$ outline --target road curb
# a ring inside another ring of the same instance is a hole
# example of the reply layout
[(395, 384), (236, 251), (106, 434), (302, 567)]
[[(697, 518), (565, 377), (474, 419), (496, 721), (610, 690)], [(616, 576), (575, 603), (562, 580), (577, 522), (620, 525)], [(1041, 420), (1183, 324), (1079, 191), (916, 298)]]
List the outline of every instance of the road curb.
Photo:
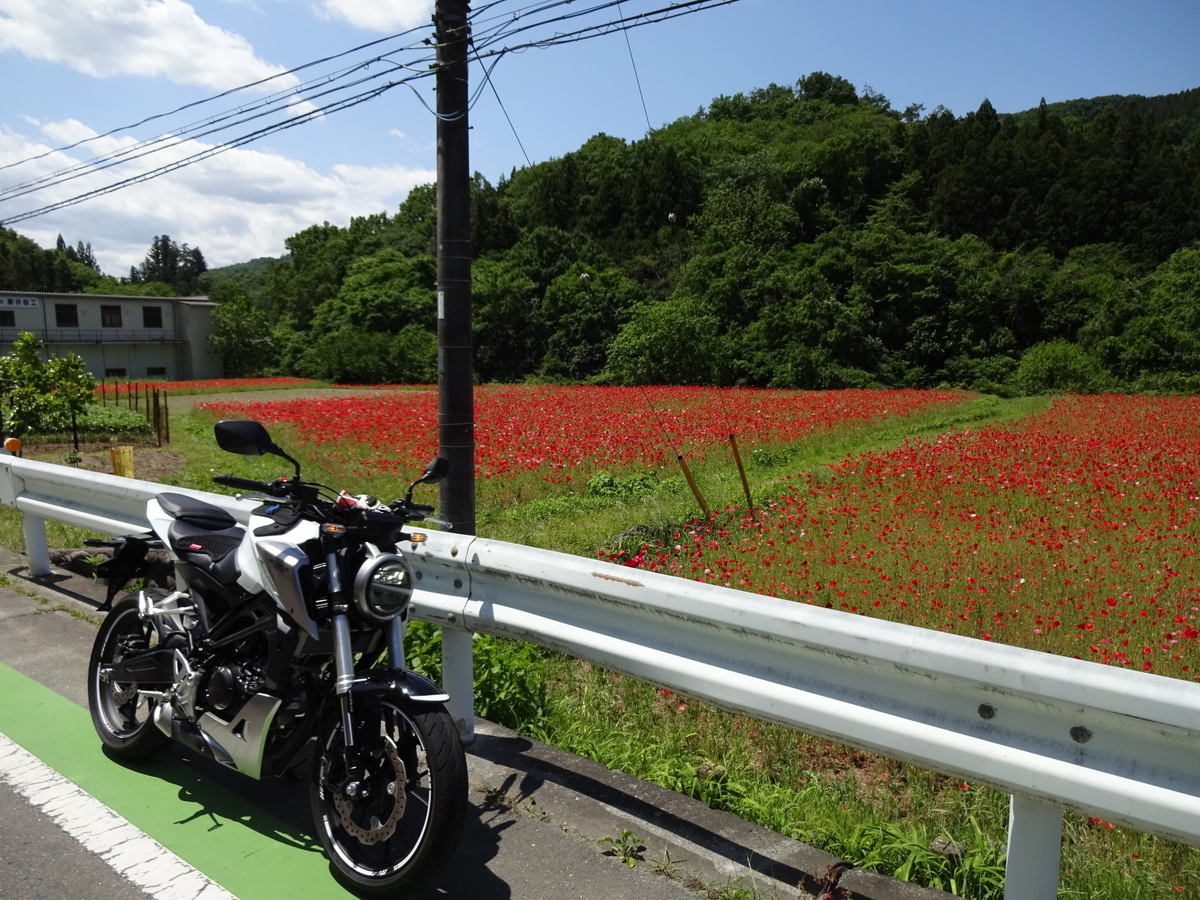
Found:
[(547, 820), (587, 841), (598, 842), (607, 837), (618, 838), (624, 830), (631, 830), (645, 848), (637, 865), (660, 868), (667, 859), (680, 867), (674, 876), (690, 886), (736, 883), (763, 898), (786, 897), (824, 896), (856, 900), (945, 900), (951, 895), (855, 868), (831, 855), (723, 811), (714, 810), (699, 801), (521, 735), (505, 727), (476, 718), (476, 739), (468, 751), (469, 768), (474, 789), (494, 793), (504, 805)]

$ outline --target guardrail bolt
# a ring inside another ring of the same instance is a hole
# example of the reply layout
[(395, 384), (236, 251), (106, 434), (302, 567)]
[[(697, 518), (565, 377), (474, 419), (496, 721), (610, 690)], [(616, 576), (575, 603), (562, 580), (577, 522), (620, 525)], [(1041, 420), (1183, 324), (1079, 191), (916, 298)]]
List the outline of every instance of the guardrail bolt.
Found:
[(1083, 726), (1076, 726), (1070, 729), (1070, 734), (1074, 741), (1082, 744), (1088, 742), (1094, 734), (1090, 730)]
[(448, 613), (446, 617), (446, 621), (452, 623), (455, 621), (455, 617), (454, 613)]
[(463, 583), (461, 579), (456, 578), (454, 581), (454, 589), (462, 589)]
[(993, 706), (986, 704), (980, 704), (978, 708), (978, 713), (980, 717), (986, 720), (992, 719), (996, 714), (996, 710)]
[(458, 550), (457, 546), (453, 547), (452, 547), (450, 552), (452, 557), (456, 557), (458, 554)]

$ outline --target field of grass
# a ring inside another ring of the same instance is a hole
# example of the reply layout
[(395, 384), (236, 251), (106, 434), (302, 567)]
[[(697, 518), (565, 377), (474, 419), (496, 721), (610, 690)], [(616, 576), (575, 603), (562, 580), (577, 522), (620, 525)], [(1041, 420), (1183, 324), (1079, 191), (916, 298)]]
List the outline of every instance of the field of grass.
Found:
[[(800, 603), (819, 599), (801, 592), (821, 582), (819, 602), (895, 619), (1051, 650), (1122, 664), (1107, 649), (1129, 638), (1129, 610), (1140, 628), (1185, 633), (1191, 626), (1166, 614), (1191, 615), (1167, 604), (1195, 573), (1190, 551), (1187, 506), (1175, 510), (1172, 490), (1196, 500), (1193, 435), (1157, 434), (1148, 420), (1138, 430), (1171, 459), (1150, 496), (1146, 484), (1112, 492), (1077, 474), (1076, 458), (1061, 454), (1042, 472), (1055, 494), (1018, 503), (1019, 488), (1002, 483), (988, 505), (975, 491), (996, 458), (994, 445), (974, 445), (1046, 420), (1051, 402), (961, 395), (900, 416), (864, 417), (783, 441), (769, 434), (742, 444), (754, 505), (750, 515), (727, 447), (714, 432), (688, 452), (699, 488), (718, 518), (705, 523), (669, 452), (573, 470), (572, 479), (550, 478), (539, 466), (479, 481), (479, 532), (485, 536), (594, 557), (600, 554), (711, 581), (740, 564), (752, 590), (794, 589)], [(690, 795), (865, 866), (969, 897), (1001, 898), (1008, 798), (992, 790), (719, 710), (568, 658), (511, 641), (476, 639), (479, 712), (550, 743)], [(1079, 816), (1067, 815), (1060, 897), (1147, 900), (1200, 892), (1200, 852)], [(282, 417), (270, 427), (276, 440), (300, 458), (309, 477), (357, 492), (397, 497), (429, 447), (384, 468), (349, 441), (315, 442), (301, 420)], [(173, 450), (189, 460), (171, 484), (209, 490), (213, 473), (265, 478), (288, 473), (281, 459), (233, 457), (217, 450), (211, 439), (212, 410), (172, 418)], [(989, 534), (1015, 523), (1031, 531), (1020, 553), (973, 538), (990, 555), (986, 566), (966, 565), (956, 528), (974, 529), (981, 516)], [(930, 479), (898, 500), (919, 467), (913, 454), (953, 447), (968, 471), (959, 484)], [(1110, 435), (1097, 442), (1088, 434), (1074, 451), (1107, 469), (1118, 456), (1136, 481), (1146, 482), (1149, 463)], [(767, 585), (754, 563), (789, 518), (806, 540), (790, 542), (786, 576)], [(1137, 661), (1149, 645), (1157, 671), (1186, 678), (1194, 639), (1139, 640)], [(1087, 505), (1090, 542), (1104, 529), (1105, 553), (1071, 549), (1083, 515), (1071, 506), (1097, 492), (1130, 494), (1124, 506)], [(409, 647), (415, 664), (436, 676), (439, 650), (436, 629), (416, 626)], [(0, 544), (20, 546), (19, 521), (8, 510), (0, 519)], [(1125, 556), (1137, 589), (1123, 598), (1112, 573)], [(902, 529), (860, 529), (871, 509), (882, 522), (916, 517)], [(957, 842), (963, 852), (948, 858), (929, 849), (938, 837)], [(79, 535), (51, 525), (51, 545), (76, 545)], [(1101, 514), (1127, 510), (1124, 531)], [(857, 529), (849, 557), (831, 555)], [(1041, 579), (1038, 590), (1015, 587), (1013, 578)], [(700, 557), (683, 548), (699, 540), (706, 544)], [(1163, 560), (1176, 575), (1162, 579)], [(1166, 537), (1150, 528), (1161, 520)]]

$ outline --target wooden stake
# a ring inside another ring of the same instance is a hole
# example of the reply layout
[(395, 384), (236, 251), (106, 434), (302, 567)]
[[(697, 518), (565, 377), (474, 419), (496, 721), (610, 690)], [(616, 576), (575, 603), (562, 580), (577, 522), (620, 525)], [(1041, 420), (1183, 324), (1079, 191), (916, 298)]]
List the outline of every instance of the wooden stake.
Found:
[(153, 396), (153, 423), (157, 439), (158, 446), (162, 447), (162, 431), (160, 401), (160, 393), (158, 389), (154, 389)]
[(678, 455), (677, 459), (681, 468), (686, 481), (693, 493), (704, 514), (705, 518), (711, 518), (711, 513), (691, 473), (686, 461), (682, 455)]
[(162, 419), (164, 427), (165, 438), (165, 442), (169, 444), (170, 440), (169, 415), (168, 402), (168, 396), (165, 391), (162, 396)]
[(134, 467), (133, 450), (132, 446), (119, 446), (110, 448), (110, 454), (113, 466), (113, 474), (119, 476), (134, 478)]
[(753, 515), (753, 503), (747, 477), (734, 433), (729, 433), (728, 438), (739, 473), (747, 502), (748, 511)]

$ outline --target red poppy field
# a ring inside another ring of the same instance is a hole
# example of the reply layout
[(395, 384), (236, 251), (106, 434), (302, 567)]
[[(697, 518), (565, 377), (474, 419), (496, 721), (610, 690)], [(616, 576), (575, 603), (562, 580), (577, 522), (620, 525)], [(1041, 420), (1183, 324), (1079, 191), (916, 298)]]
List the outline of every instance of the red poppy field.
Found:
[[(476, 478), (487, 480), (533, 474), (546, 482), (561, 483), (589, 477), (601, 468), (616, 472), (657, 468), (680, 452), (698, 460), (733, 431), (743, 447), (792, 442), (852, 424), (881, 420), (959, 403), (965, 395), (957, 391), (874, 391), (806, 392), (682, 387), (623, 388), (601, 387), (482, 387), (476, 389)], [(320, 447), (327, 468), (359, 476), (385, 474), (403, 477), (422, 467), (436, 448), (437, 397), (431, 392), (386, 393), (376, 396), (252, 403), (225, 402), (203, 406), (219, 416), (256, 418), (268, 425), (289, 425), (302, 443)]]
[(1196, 522), (1200, 501), (1200, 399), (1072, 396), (1018, 425), (961, 431), (926, 440), (910, 440), (891, 452), (853, 456), (825, 472), (793, 477), (771, 508), (753, 516), (735, 510), (725, 519), (684, 532), (675, 546), (647, 548), (626, 563), (795, 600), (1165, 675), (1196, 677), (1200, 584), (1198, 580)]
[[(650, 547), (616, 561), (804, 602), (1165, 675), (1196, 677), (1199, 602), (1194, 525), (1200, 505), (1200, 399), (1073, 395), (1018, 423), (954, 431), (930, 439), (909, 439), (892, 451), (861, 454), (775, 484), (776, 500), (765, 510), (728, 509), (712, 521), (681, 530), (673, 543)], [(518, 480), (561, 493), (602, 469), (617, 472), (658, 468), (679, 453), (700, 461), (734, 432), (744, 450), (802, 441), (850, 424), (875, 422), (963, 402), (961, 392), (857, 391), (815, 393), (693, 388), (480, 388), (477, 392), (478, 480)], [(419, 469), (436, 447), (436, 397), (431, 391), (376, 396), (208, 407), (215, 413), (289, 425), (296, 438), (319, 450), (326, 467), (347, 476), (406, 475)]]

